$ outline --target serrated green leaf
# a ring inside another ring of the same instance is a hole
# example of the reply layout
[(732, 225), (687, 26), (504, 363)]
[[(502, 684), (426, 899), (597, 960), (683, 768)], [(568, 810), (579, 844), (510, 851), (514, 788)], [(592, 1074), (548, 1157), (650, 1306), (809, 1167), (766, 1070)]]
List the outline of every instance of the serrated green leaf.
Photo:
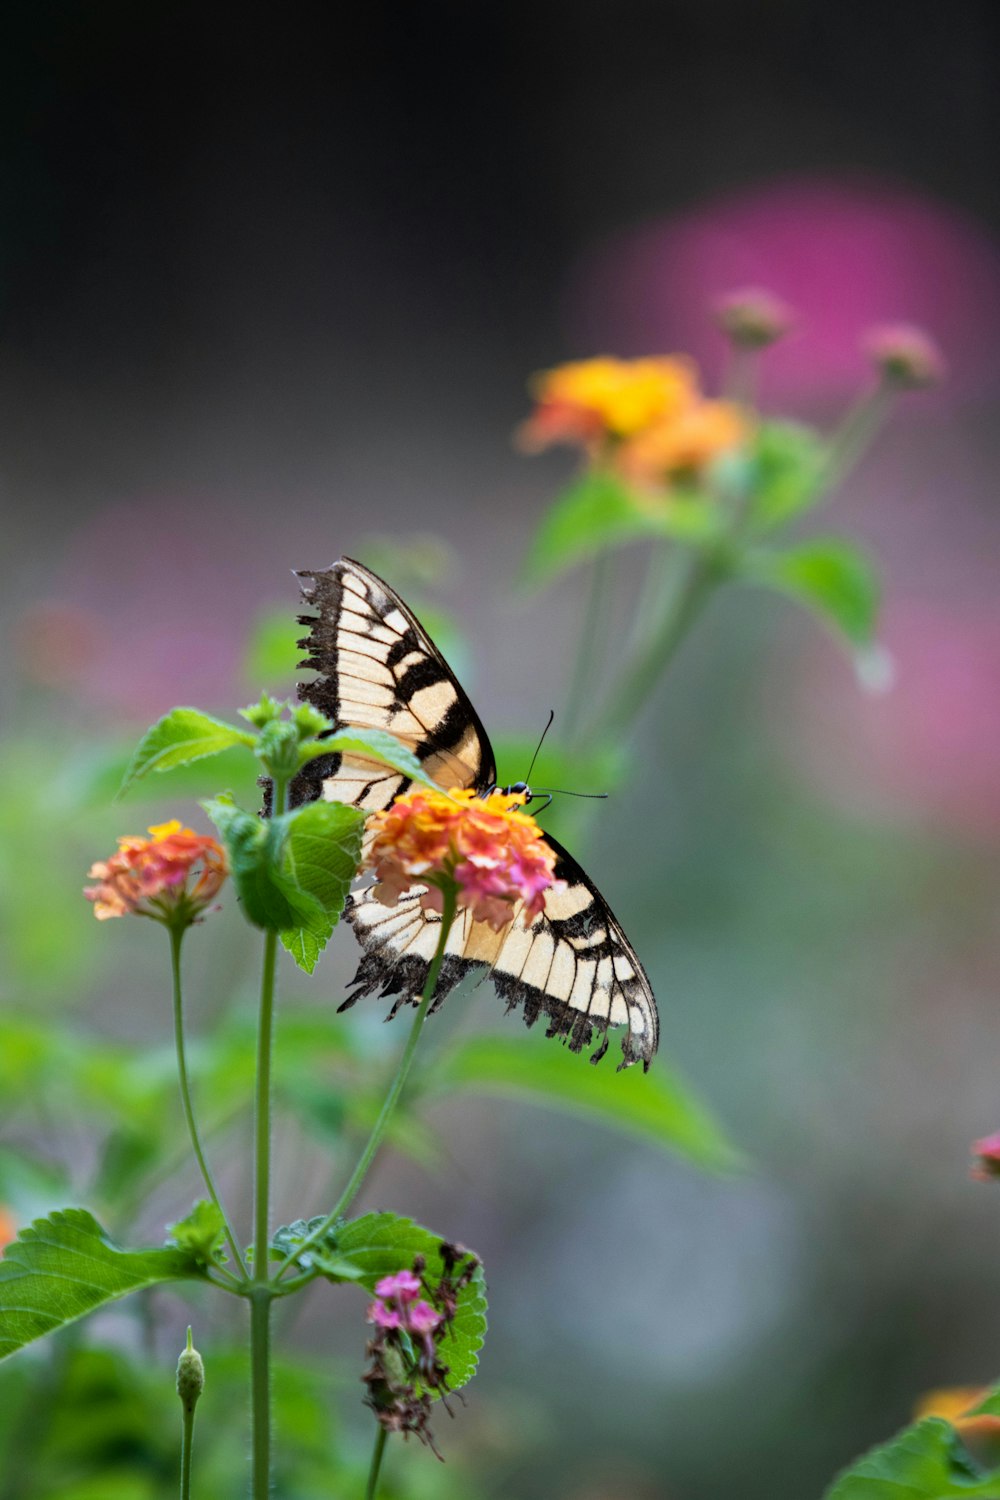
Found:
[(752, 498), (749, 513), (752, 527), (759, 532), (769, 531), (786, 524), (813, 507), (822, 498), (826, 451), (818, 432), (803, 425), (787, 422), (763, 423), (758, 432), (753, 460), (754, 474), (750, 482)]
[(823, 1500), (968, 1500), (972, 1496), (993, 1500), (1000, 1496), (1000, 1470), (987, 1475), (972, 1459), (960, 1442), (954, 1429), (944, 1419), (928, 1417), (908, 1428), (888, 1443), (875, 1449), (839, 1476)]
[(285, 931), (318, 923), (323, 916), (319, 900), (296, 884), (283, 866), (282, 857), (291, 815), (263, 820), (238, 807), (228, 795), (201, 804), (222, 836), (228, 850), (231, 873), (241, 900), (244, 914), (251, 923), (268, 930)]
[(144, 735), (127, 768), (118, 793), (120, 797), (136, 780), (152, 771), (161, 772), (213, 755), (237, 745), (254, 746), (254, 735), (190, 707), (181, 707), (173, 710), (158, 721)]
[[(299, 1263), (303, 1269), (314, 1268), (333, 1282), (362, 1282), (365, 1277), (365, 1270), (353, 1260), (338, 1253), (336, 1249), (336, 1231), (332, 1230), (316, 1245), (311, 1247)], [(311, 1233), (322, 1224), (323, 1218), (318, 1216), (308, 1221), (298, 1220), (275, 1231), (271, 1246), (271, 1259), (284, 1260), (288, 1254), (295, 1255), (298, 1249)]]
[(165, 1282), (203, 1277), (204, 1272), (190, 1252), (174, 1249), (125, 1250), (113, 1243), (90, 1213), (80, 1208), (59, 1210), (23, 1229), (16, 1241), (7, 1246), (0, 1264), (0, 1360), (33, 1340), (131, 1292)]
[[(359, 1272), (358, 1281), (371, 1293), (381, 1277), (412, 1267), (416, 1256), (424, 1256), (427, 1281), (433, 1286), (445, 1272), (441, 1252), (442, 1238), (410, 1220), (391, 1213), (371, 1213), (358, 1219), (337, 1225), (324, 1243), (324, 1251), (350, 1263)], [(472, 1379), (478, 1363), (478, 1353), (485, 1339), (487, 1306), (483, 1268), (479, 1265), (467, 1286), (459, 1293), (457, 1311), (442, 1351), (449, 1368), (449, 1389), (458, 1390)]]
[(168, 1226), (167, 1232), (169, 1240), (179, 1249), (191, 1254), (199, 1264), (206, 1265), (219, 1258), (217, 1254), (225, 1237), (225, 1221), (219, 1208), (209, 1200), (200, 1200), (183, 1220)]
[(746, 581), (781, 592), (812, 608), (827, 624), (831, 625), (855, 647), (869, 647), (874, 639), (880, 599), (880, 584), (876, 568), (866, 555), (850, 543), (834, 538), (811, 541), (779, 552), (751, 552), (743, 560), (742, 571)]
[(361, 810), (342, 803), (315, 801), (300, 806), (285, 818), (287, 830), (281, 857), (282, 874), (314, 900), (315, 909), (311, 916), (295, 926), (281, 931), (281, 941), (301, 969), (312, 972), (343, 911), (351, 883), (357, 873), (366, 814)]
[(469, 1089), (508, 1098), (530, 1097), (540, 1105), (585, 1116), (655, 1144), (713, 1172), (734, 1172), (743, 1160), (708, 1110), (658, 1058), (648, 1076), (639, 1069), (619, 1071), (581, 1066), (580, 1059), (550, 1045), (536, 1045), (533, 1038), (480, 1037), (459, 1043), (438, 1062), (428, 1087), (437, 1093)]

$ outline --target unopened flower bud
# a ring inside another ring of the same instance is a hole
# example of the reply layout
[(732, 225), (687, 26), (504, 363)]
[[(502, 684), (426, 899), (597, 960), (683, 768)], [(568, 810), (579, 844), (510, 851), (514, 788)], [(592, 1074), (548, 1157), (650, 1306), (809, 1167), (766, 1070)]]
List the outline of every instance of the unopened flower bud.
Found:
[(783, 337), (795, 323), (795, 314), (787, 304), (770, 292), (757, 289), (749, 289), (729, 294), (718, 303), (715, 314), (716, 323), (735, 345), (742, 349), (759, 350), (768, 347)]
[(886, 384), (900, 390), (912, 390), (930, 387), (940, 383), (947, 373), (946, 364), (939, 348), (929, 335), (913, 325), (896, 324), (876, 327), (866, 334), (863, 347)]
[(189, 1325), (187, 1332), (187, 1343), (178, 1360), (176, 1379), (177, 1392), (187, 1413), (192, 1414), (205, 1386), (205, 1372), (202, 1357), (192, 1344), (192, 1330)]

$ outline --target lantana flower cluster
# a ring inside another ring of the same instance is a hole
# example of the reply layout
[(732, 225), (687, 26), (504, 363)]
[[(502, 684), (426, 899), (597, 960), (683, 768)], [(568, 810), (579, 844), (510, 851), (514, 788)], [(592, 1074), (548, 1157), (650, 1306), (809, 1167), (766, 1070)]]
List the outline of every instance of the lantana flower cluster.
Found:
[(512, 920), (517, 903), (523, 903), (524, 917), (529, 922), (544, 910), (546, 893), (563, 885), (554, 879), (556, 855), (533, 818), (523, 811), (524, 794), (495, 791), (485, 798), (468, 789), (454, 789), (447, 793), (418, 789), (399, 797), (389, 808), (373, 815), (370, 826), (373, 834), (367, 853), (366, 867), (373, 868), (378, 878), (377, 899), (391, 907), (414, 885), (425, 886), (420, 905), (442, 913), (445, 891), (451, 889), (458, 907), (468, 908), (475, 920), (486, 922), (498, 932)]
[(215, 839), (182, 826), (178, 819), (148, 828), (149, 837), (129, 835), (118, 838), (118, 852), (107, 860), (93, 863), (88, 876), (97, 883), (85, 889), (84, 894), (93, 903), (95, 916), (99, 921), (131, 914), (147, 916), (168, 924), (195, 921), (216, 896), (229, 872), (225, 851)]
[(440, 1348), (456, 1316), (460, 1292), (469, 1284), (479, 1265), (479, 1258), (460, 1245), (441, 1244), (442, 1274), (436, 1286), (430, 1286), (425, 1279), (426, 1263), (422, 1255), (415, 1256), (413, 1266), (381, 1279), (375, 1286), (375, 1297), (368, 1307), (367, 1319), (377, 1330), (366, 1348), (370, 1363), (361, 1379), (367, 1389), (367, 1403), (387, 1432), (414, 1433), (438, 1455), (429, 1426), (433, 1391), (451, 1416), (448, 1395), (449, 1367), (443, 1361)]
[(631, 482), (641, 485), (667, 485), (682, 477), (697, 477), (720, 456), (742, 447), (751, 432), (750, 419), (736, 403), (706, 398), (700, 388), (697, 366), (684, 356), (667, 356), (625, 360), (606, 356), (559, 366), (536, 377), (532, 385), (537, 407), (517, 433), (522, 447), (537, 452), (556, 442), (582, 447), (593, 461), (614, 469)]

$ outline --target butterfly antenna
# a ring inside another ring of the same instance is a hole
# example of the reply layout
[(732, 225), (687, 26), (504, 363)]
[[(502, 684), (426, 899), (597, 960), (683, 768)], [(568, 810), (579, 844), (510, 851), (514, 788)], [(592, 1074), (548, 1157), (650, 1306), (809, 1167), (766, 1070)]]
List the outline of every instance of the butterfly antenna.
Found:
[(530, 763), (527, 774), (524, 779), (526, 783), (530, 781), (531, 773), (545, 738), (554, 720), (554, 710), (550, 709), (549, 717), (541, 736)]
[(533, 792), (550, 795), (554, 794), (569, 795), (590, 799), (607, 799), (609, 794), (605, 793), (593, 794), (582, 793), (565, 789), (532, 788)]

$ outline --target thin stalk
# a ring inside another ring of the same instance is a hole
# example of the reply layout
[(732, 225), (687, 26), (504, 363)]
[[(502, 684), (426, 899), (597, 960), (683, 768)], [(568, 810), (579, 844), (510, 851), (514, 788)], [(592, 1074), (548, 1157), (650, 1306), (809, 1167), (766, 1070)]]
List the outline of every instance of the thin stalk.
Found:
[(181, 1467), (180, 1486), (180, 1500), (190, 1500), (191, 1490), (191, 1473), (194, 1421), (194, 1408), (185, 1404), (183, 1408), (182, 1423)]
[(201, 1143), (193, 1106), (186, 1057), (183, 1017), (183, 996), (181, 972), (181, 951), (185, 928), (170, 926), (169, 931), (171, 954), (175, 1043), (180, 1086), (184, 1112), (192, 1147), (200, 1168), (210, 1199), (221, 1216), (231, 1253), (244, 1278), (246, 1277), (246, 1267), (236, 1238), (225, 1212)]
[(847, 414), (839, 429), (830, 441), (821, 475), (821, 488), (827, 492), (839, 484), (866, 451), (884, 423), (893, 405), (895, 393), (891, 386), (883, 382), (862, 396)]
[(578, 643), (566, 708), (565, 737), (571, 741), (579, 723), (598, 664), (596, 659), (601, 638), (600, 629), (607, 601), (610, 561), (607, 552), (601, 552), (593, 560), (589, 593), (578, 638)]
[(268, 1286), (256, 1285), (250, 1291), (251, 1343), (252, 1462), (252, 1500), (270, 1500), (270, 1328), (271, 1292)]
[(375, 1500), (377, 1492), (378, 1480), (387, 1439), (387, 1430), (379, 1423), (377, 1427), (376, 1435), (365, 1492), (365, 1500)]
[(195, 1408), (192, 1403), (184, 1402), (181, 1411), (180, 1446), (180, 1500), (190, 1500), (190, 1458), (195, 1440)]
[(678, 555), (678, 569), (670, 587), (665, 591), (656, 620), (651, 626), (648, 637), (622, 678), (593, 733), (592, 739), (598, 743), (611, 734), (620, 734), (638, 714), (659, 677), (672, 659), (712, 589), (717, 577), (717, 562), (710, 555)]
[[(271, 1066), (272, 1062), (277, 933), (269, 929), (265, 934), (258, 1023), (254, 1147), (254, 1235), (253, 1276), (249, 1294), (251, 1306), (251, 1373), (253, 1500), (268, 1500), (270, 1489), (271, 1420), (270, 1415), (270, 1317), (273, 1292), (270, 1282), (269, 1241), (271, 1134)], [(274, 777), (272, 816), (279, 816), (285, 812), (287, 782)]]
[(276, 1271), (279, 1278), (293, 1260), (299, 1260), (314, 1245), (320, 1242), (328, 1231), (345, 1212), (358, 1193), (370, 1168), (405, 1084), (424, 1022), (434, 996), (448, 938), (456, 913), (455, 891), (447, 888), (443, 893), (443, 906), (438, 942), (429, 968), (420, 1003), (398, 1066), (368, 1141), (350, 1178), (335, 1206), (318, 1227), (299, 1245), (287, 1255)]

